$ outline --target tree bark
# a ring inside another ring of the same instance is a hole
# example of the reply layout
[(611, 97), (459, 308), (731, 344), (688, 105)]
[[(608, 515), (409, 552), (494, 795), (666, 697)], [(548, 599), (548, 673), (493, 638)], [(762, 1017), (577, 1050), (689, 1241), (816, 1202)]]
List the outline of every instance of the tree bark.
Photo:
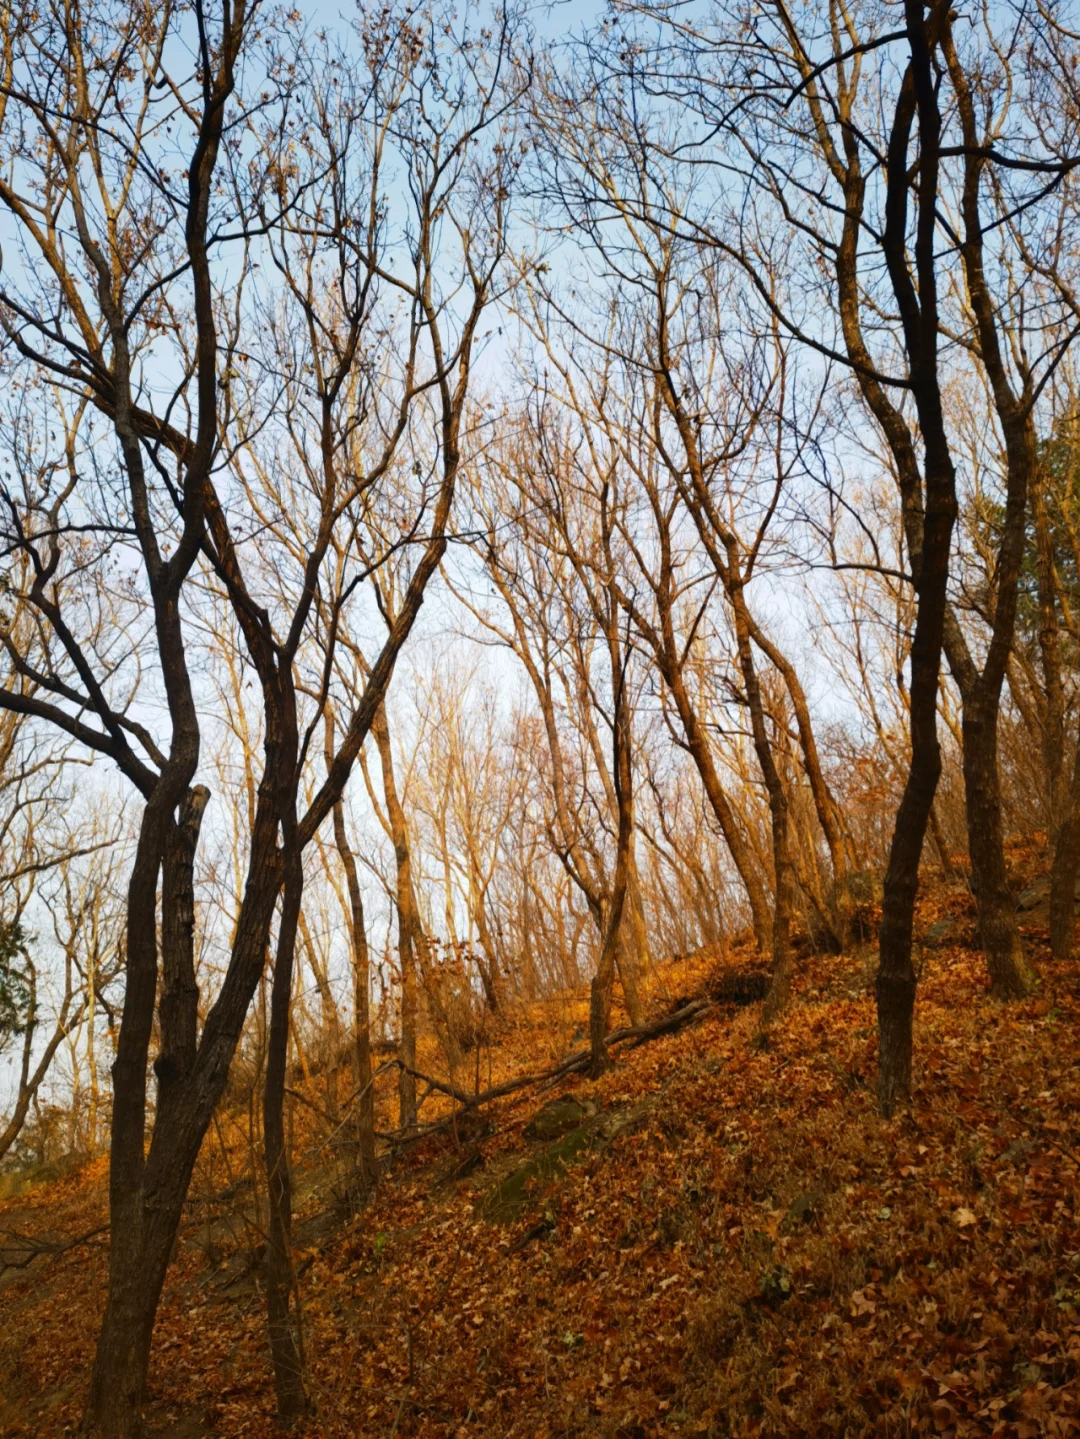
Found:
[(1051, 953), (1055, 960), (1071, 960), (1075, 952), (1075, 893), (1080, 864), (1080, 736), (1078, 736), (1073, 771), (1068, 812), (1056, 835), (1052, 853), (1049, 924)]
[[(982, 670), (962, 666), (960, 684), (963, 701), (964, 770), (973, 886), (992, 991), (998, 998), (1021, 997), (1031, 989), (1035, 977), (1023, 948), (1005, 868), (998, 768), (998, 727), (1001, 693), (1013, 644), (1020, 577), (1024, 559), (1028, 497), (1037, 480), (1037, 445), (1032, 414), (1034, 393), (1025, 361), (1019, 360), (1024, 390), (1015, 395), (1003, 358), (999, 311), (992, 300), (985, 276), (980, 191), (985, 159), (978, 154), (981, 134), (971, 82), (955, 48), (948, 11), (941, 18), (941, 49), (952, 83), (965, 146), (962, 200), (963, 229), (960, 250), (981, 358), (1002, 429), (1006, 463), (1006, 505), (994, 579), (991, 636)], [(953, 659), (949, 625), (944, 633), (951, 667)], [(1013, 345), (1015, 356), (1023, 347)]]
[(1050, 949), (1053, 959), (1071, 960), (1075, 946), (1075, 888), (1080, 859), (1080, 737), (1073, 758), (1073, 772), (1070, 780), (1066, 763), (1065, 702), (1060, 646), (1059, 587), (1054, 551), (1054, 539), (1046, 504), (1046, 470), (1039, 465), (1031, 486), (1031, 509), (1035, 539), (1039, 616), (1039, 647), (1044, 689), (1041, 725), (1043, 756), (1047, 779), (1047, 825), (1051, 864), (1049, 916)]
[(756, 753), (768, 794), (771, 820), (775, 893), (772, 928), (772, 975), (761, 1016), (762, 1028), (767, 1028), (788, 1004), (793, 974), (793, 961), (790, 940), (790, 926), (794, 895), (794, 869), (791, 852), (790, 809), (787, 791), (777, 765), (773, 746), (768, 733), (767, 721), (751, 645), (751, 624), (746, 604), (744, 583), (735, 537), (727, 540), (728, 560), (725, 583), (732, 604), (737, 647)]
[(659, 611), (659, 630), (650, 625), (629, 597), (621, 596), (623, 604), (630, 608), (636, 624), (650, 644), (679, 716), (688, 749), (747, 896), (757, 948), (762, 955), (771, 953), (773, 942), (773, 920), (767, 894), (750, 849), (717, 771), (707, 730), (689, 693), (678, 657), (679, 649), (674, 632), (669, 528), (661, 507), (654, 504), (654, 512), (658, 518), (662, 551), (660, 576), (654, 587)]
[(962, 707), (963, 758), (973, 890), (979, 919), (980, 935), (991, 982), (991, 994), (1000, 999), (1021, 997), (1029, 991), (1035, 979), (1023, 947), (1016, 920), (1016, 910), (1005, 867), (997, 747), (997, 704), (992, 696), (985, 707), (973, 697)]
[[(936, 722), (952, 534), (957, 514), (955, 475), (944, 422), (938, 371), (938, 324), (935, 246), (941, 127), (929, 25), (918, 0), (904, 0), (910, 58), (897, 101), (888, 147), (886, 217), (882, 248), (903, 321), (910, 377), (923, 438), (925, 487), (923, 495), (906, 425), (875, 385), (865, 380), (862, 386), (897, 455), (909, 552), (917, 599), (917, 614), (911, 650), (910, 720), (912, 757), (895, 824), (884, 885), (876, 993), (879, 1033), (878, 1102), (885, 1118), (910, 1101), (915, 979), (912, 961), (914, 910), (922, 848), (941, 769)], [(920, 122), (914, 278), (907, 254), (908, 204), (908, 153), (914, 117)], [(858, 235), (849, 216), (840, 260), (842, 304), (855, 304), (855, 266)], [(856, 317), (844, 317), (850, 346), (861, 358), (862, 340)], [(855, 219), (862, 211), (862, 178), (854, 177), (859, 196)]]
[(610, 1065), (606, 1048), (616, 957), (624, 927), (634, 827), (631, 748), (631, 729), (625, 693), (625, 670), (620, 656), (617, 636), (608, 636), (612, 651), (615, 682), (613, 727), (613, 763), (618, 823), (616, 860), (611, 899), (608, 908), (601, 952), (590, 990), (590, 1075), (598, 1079)]
[(370, 975), (369, 954), (364, 915), (356, 863), (346, 832), (343, 803), (339, 800), (333, 811), (335, 841), (345, 873), (350, 904), (354, 1001), (354, 1081), (358, 1091), (356, 1124), (357, 1162), (362, 1190), (368, 1195), (375, 1190), (377, 1178), (369, 996)]
[(291, 1175), (284, 1130), (284, 1108), (292, 983), (296, 938), (303, 891), (302, 857), (295, 841), (295, 818), (288, 828), (286, 869), (272, 989), (263, 1106), (264, 1148), (269, 1208), (266, 1260), (266, 1291), (269, 1334), (279, 1421), (290, 1425), (309, 1409), (303, 1374), (303, 1353), (298, 1314), (293, 1304), (295, 1283), (291, 1246)]
[(417, 1116), (416, 1085), (412, 1072), (416, 1067), (416, 1050), (418, 1003), (416, 964), (418, 946), (424, 942), (411, 875), (411, 860), (406, 822), (395, 780), (391, 742), (384, 706), (380, 706), (372, 725), (372, 731), (379, 752), (387, 811), (396, 862), (396, 893), (401, 981), (400, 1010), (399, 1125), (403, 1130), (415, 1125)]
[[(110, 1246), (109, 1292), (97, 1346), (84, 1428), (102, 1439), (137, 1439), (155, 1316), (191, 1175), (205, 1132), (225, 1088), (229, 1064), (263, 968), (266, 940), (282, 879), (275, 842), (277, 824), (270, 785), (264, 775), (252, 841), (252, 861), (229, 966), (222, 989), (206, 1020), (196, 1058), (186, 1074), (167, 1064), (158, 1074), (158, 1109), (149, 1151), (144, 1157), (145, 1059), (153, 1013), (153, 987), (147, 1007), (143, 973), (137, 959), (132, 986), (132, 950), (149, 938), (149, 957), (155, 961), (155, 806), (148, 804), (129, 886), (128, 913), (128, 987), (125, 993), (126, 1034), (122, 1024), (113, 1069), (113, 1120), (110, 1207), (113, 1233), (125, 1239)], [(139, 1021), (147, 1021), (144, 1040)]]

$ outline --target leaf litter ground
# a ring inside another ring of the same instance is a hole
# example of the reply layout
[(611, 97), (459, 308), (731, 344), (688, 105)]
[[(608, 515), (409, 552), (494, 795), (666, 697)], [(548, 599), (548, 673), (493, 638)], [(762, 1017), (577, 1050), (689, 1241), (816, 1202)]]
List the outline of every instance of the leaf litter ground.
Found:
[[(491, 1132), (437, 1133), (399, 1151), (373, 1204), (350, 1216), (314, 1118), (326, 1107), (326, 1077), (299, 1082), (293, 1117), (297, 1170), (297, 1263), (314, 1412), (305, 1436), (604, 1436), (631, 1439), (654, 1435), (1080, 1435), (1080, 1038), (1080, 965), (1053, 966), (1036, 916), (1026, 933), (1042, 979), (1034, 998), (1006, 1007), (989, 1000), (967, 891), (939, 883), (923, 885), (914, 1109), (888, 1124), (874, 1110), (873, 954), (805, 958), (791, 1009), (763, 1049), (755, 1043), (757, 1008), (720, 1004), (695, 1025), (629, 1052), (596, 1084), (575, 1075), (542, 1096), (528, 1090), (486, 1108)], [(224, 1114), (207, 1144), (156, 1329), (147, 1431), (179, 1438), (276, 1434), (259, 1275), (259, 1200), (250, 1180), (244, 1113)], [(106, 1163), (99, 1159), (76, 1175), (0, 1206), (5, 1267), (0, 1285), (0, 1432), (11, 1437), (75, 1432), (105, 1281)], [(558, 1058), (584, 1014), (585, 996), (525, 1011), (493, 1038), (485, 1084)], [(658, 967), (653, 1005), (723, 987), (727, 960), (706, 956)], [(553, 1138), (527, 1139), (523, 1130), (551, 1096), (574, 1095), (581, 1120)], [(391, 1123), (389, 1075), (380, 1120)]]

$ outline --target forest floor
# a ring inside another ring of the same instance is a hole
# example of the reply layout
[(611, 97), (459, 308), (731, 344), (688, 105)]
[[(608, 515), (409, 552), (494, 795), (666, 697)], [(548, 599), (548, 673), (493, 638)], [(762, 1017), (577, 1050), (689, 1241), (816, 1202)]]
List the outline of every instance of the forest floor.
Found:
[[(1041, 980), (1032, 999), (1005, 1007), (989, 1000), (966, 886), (930, 876), (920, 899), (917, 933), (922, 941), (913, 1111), (886, 1124), (875, 1111), (874, 951), (801, 959), (793, 1004), (764, 1049), (755, 1043), (758, 1006), (721, 1002), (688, 1028), (622, 1053), (598, 1083), (574, 1075), (544, 1094), (530, 1088), (486, 1107), (468, 1134), (449, 1128), (397, 1149), (374, 1203), (352, 1213), (331, 1121), (337, 1100), (325, 1075), (298, 1082), (293, 1109), (298, 1280), (314, 1414), (303, 1436), (558, 1436), (1075, 1435), (1080, 1433), (1080, 969), (1050, 962), (1041, 907), (1033, 902), (1020, 916)], [(259, 1267), (260, 1199), (250, 1180), (248, 1115), (237, 1107), (209, 1135), (155, 1331), (148, 1432), (175, 1439), (276, 1435)], [(106, 1281), (106, 1162), (98, 1159), (76, 1174), (0, 1205), (0, 1434), (23, 1437), (75, 1432)], [(568, 1051), (587, 1004), (584, 994), (502, 1018), (485, 1041), (480, 1086), (544, 1066)], [(699, 993), (727, 995), (725, 967), (738, 954), (658, 965), (649, 1002), (658, 1014)], [(1019, 887), (1038, 877), (1037, 855), (1013, 854)], [(392, 1075), (386, 1074), (385, 1123), (390, 1124)]]

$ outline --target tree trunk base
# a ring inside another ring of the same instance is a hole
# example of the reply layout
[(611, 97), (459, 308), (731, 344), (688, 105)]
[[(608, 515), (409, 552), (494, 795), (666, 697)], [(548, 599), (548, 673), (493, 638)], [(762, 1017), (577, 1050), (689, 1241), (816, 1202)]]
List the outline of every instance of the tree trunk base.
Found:
[(914, 975), (904, 977), (879, 973), (876, 984), (876, 993), (879, 1031), (879, 1065), (877, 1090), (880, 1112), (887, 1119), (892, 1117), (898, 1108), (907, 1107), (911, 1100), (911, 1066), (914, 1006), (916, 983)]

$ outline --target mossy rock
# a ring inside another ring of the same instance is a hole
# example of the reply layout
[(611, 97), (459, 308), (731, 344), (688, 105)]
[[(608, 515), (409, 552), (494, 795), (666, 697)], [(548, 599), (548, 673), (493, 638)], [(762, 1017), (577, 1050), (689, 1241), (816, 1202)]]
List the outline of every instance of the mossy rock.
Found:
[(571, 1094), (547, 1102), (537, 1112), (522, 1131), (527, 1139), (552, 1141), (578, 1128), (596, 1114), (596, 1106), (590, 1101), (581, 1102)]
[(819, 1191), (800, 1193), (789, 1206), (782, 1221), (781, 1227), (787, 1233), (799, 1227), (810, 1225), (821, 1216), (824, 1195)]
[(944, 918), (929, 927), (924, 937), (924, 944), (930, 947), (938, 947), (946, 943), (955, 926), (955, 921), (950, 918)]
[(1035, 909), (1049, 898), (1049, 886), (1046, 880), (1041, 880), (1021, 892), (1017, 898), (1016, 905), (1016, 911), (1024, 913)]
[(80, 1153), (69, 1153), (42, 1164), (14, 1166), (0, 1174), (0, 1199), (12, 1198), (68, 1177), (89, 1162), (87, 1156)]
[(514, 1170), (482, 1198), (477, 1207), (477, 1215), (495, 1223), (511, 1223), (538, 1201), (542, 1189), (563, 1174), (571, 1164), (591, 1148), (596, 1132), (592, 1125), (579, 1125), (539, 1154)]

